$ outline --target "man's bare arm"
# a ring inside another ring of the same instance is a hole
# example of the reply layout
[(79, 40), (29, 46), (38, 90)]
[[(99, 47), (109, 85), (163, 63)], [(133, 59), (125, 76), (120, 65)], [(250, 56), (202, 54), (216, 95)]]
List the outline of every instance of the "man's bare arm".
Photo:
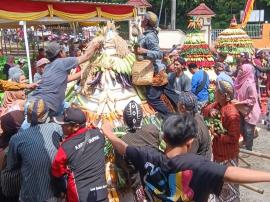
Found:
[(105, 136), (109, 139), (113, 146), (116, 151), (121, 155), (125, 155), (126, 151), (128, 145), (114, 134), (111, 126), (109, 122), (107, 120), (102, 126), (102, 131)]
[(79, 64), (83, 63), (90, 59), (99, 48), (100, 48), (101, 45), (102, 44), (96, 41), (93, 41), (89, 43), (87, 49), (86, 48), (85, 54), (81, 55), (82, 56), (77, 57), (78, 61), (78, 65)]
[(236, 167), (228, 167), (225, 173), (224, 177), (224, 181), (234, 183), (240, 184), (249, 183), (266, 182), (270, 182), (270, 173), (267, 172), (257, 171), (249, 169), (242, 168)]
[(79, 80), (81, 77), (81, 72), (79, 72), (74, 74), (68, 75), (68, 82), (73, 82), (71, 81)]

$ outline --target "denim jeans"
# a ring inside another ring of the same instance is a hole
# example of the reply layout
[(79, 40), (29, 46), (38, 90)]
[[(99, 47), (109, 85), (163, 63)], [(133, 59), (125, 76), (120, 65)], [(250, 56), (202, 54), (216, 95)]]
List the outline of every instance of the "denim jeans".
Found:
[(243, 136), (245, 144), (246, 149), (252, 151), (253, 143), (255, 128), (257, 126), (250, 124), (243, 119), (242, 120), (242, 126)]
[(165, 94), (171, 102), (174, 107), (177, 108), (177, 104), (179, 99), (179, 95), (175, 92), (173, 91), (169, 85), (164, 85), (166, 86), (147, 86), (146, 89), (146, 93), (147, 99), (150, 105), (161, 114), (162, 118), (166, 118), (167, 116), (171, 115), (171, 113), (168, 109), (164, 103), (160, 98), (161, 94)]

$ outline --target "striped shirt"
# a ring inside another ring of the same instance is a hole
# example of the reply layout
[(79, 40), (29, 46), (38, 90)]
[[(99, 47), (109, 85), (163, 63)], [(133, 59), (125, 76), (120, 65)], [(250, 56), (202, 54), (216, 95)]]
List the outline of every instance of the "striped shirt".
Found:
[(49, 199), (53, 199), (54, 194), (51, 185), (51, 176), (50, 172), (51, 168), (51, 164), (55, 156), (58, 147), (63, 135), (62, 128), (58, 125), (54, 123), (47, 123), (31, 127), (25, 130), (20, 131), (15, 135), (11, 138), (9, 148), (7, 159), (7, 169), (11, 171), (21, 167), (22, 181), (21, 190), (20, 194), (20, 198), (22, 202), (43, 202)]

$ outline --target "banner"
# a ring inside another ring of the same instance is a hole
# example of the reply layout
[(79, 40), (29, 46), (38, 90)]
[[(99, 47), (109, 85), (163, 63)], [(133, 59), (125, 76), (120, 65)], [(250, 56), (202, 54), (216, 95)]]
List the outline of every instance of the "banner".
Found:
[(241, 27), (244, 28), (245, 28), (249, 20), (251, 14), (254, 7), (254, 4), (255, 0), (247, 0), (246, 6), (245, 8), (244, 15), (242, 21)]

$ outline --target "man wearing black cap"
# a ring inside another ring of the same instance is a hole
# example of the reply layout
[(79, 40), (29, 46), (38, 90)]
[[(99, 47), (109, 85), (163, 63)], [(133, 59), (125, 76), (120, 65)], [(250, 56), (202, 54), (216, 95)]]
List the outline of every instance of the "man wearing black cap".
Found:
[[(59, 117), (55, 117), (54, 121), (62, 126), (63, 132), (66, 138), (63, 142), (58, 151), (52, 165), (52, 174), (54, 177), (54, 181), (57, 187), (62, 193), (66, 193), (68, 202), (77, 202), (75, 201), (85, 202), (108, 201), (107, 196), (107, 185), (105, 177), (105, 160), (104, 149), (105, 139), (98, 129), (94, 128), (86, 128), (86, 118), (84, 114), (80, 109), (69, 108), (64, 111), (64, 115)], [(65, 186), (62, 184), (64, 176), (67, 176), (67, 190), (65, 190)]]
[(63, 49), (58, 43), (53, 42), (47, 47), (46, 55), (50, 62), (46, 67), (42, 77), (42, 81), (39, 86), (33, 94), (32, 99), (40, 98), (44, 100), (48, 106), (50, 110), (50, 115), (59, 115), (62, 111), (63, 102), (65, 97), (65, 93), (67, 86), (67, 82), (70, 81), (75, 80), (80, 78), (81, 73), (76, 73), (78, 74), (73, 75), (73, 78), (68, 78), (69, 70), (76, 67), (80, 64), (90, 59), (95, 52), (101, 45), (97, 42), (91, 42), (88, 47), (84, 55), (77, 57), (66, 57), (66, 54)]

